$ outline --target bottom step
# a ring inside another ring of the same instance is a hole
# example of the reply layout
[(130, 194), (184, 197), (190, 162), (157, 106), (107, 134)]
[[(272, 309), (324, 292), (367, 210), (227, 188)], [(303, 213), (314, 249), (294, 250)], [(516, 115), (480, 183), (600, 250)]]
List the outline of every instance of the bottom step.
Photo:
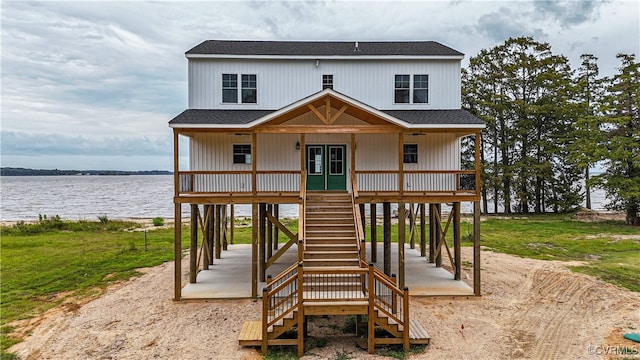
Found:
[(242, 346), (258, 346), (262, 345), (262, 321), (245, 321), (238, 337), (239, 345)]

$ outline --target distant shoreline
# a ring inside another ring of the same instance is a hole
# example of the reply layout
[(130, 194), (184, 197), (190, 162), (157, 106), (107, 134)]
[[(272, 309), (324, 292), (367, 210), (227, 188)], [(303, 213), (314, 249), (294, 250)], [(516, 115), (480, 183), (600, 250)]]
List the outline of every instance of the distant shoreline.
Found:
[(0, 167), (0, 176), (93, 176), (97, 175), (108, 176), (139, 175), (173, 175), (173, 172), (161, 170), (136, 171), (114, 170), (70, 170), (48, 169), (34, 169), (26, 168)]

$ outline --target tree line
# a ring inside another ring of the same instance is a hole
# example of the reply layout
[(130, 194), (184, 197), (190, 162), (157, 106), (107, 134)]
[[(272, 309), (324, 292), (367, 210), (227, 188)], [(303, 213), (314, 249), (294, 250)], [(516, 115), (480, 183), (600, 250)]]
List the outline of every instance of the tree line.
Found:
[[(620, 64), (616, 74), (611, 77), (600, 76), (596, 57), (590, 54), (582, 54), (580, 66), (572, 70), (567, 57), (552, 53), (549, 43), (536, 42), (532, 37), (509, 38), (505, 43), (481, 52), (470, 59), (469, 65), (462, 73), (462, 92), (463, 108), (487, 122), (481, 138), (482, 186), (482, 211), (486, 213), (503, 209), (505, 213), (517, 212), (524, 213), (564, 212), (579, 207), (585, 199), (587, 208), (591, 208), (591, 190), (598, 187), (607, 191), (607, 208), (626, 211), (627, 223), (637, 222), (640, 209), (640, 66), (633, 54), (617, 54)], [(604, 170), (601, 174), (593, 175), (589, 171), (596, 165)], [(468, 152), (473, 147), (472, 139), (466, 143)]]

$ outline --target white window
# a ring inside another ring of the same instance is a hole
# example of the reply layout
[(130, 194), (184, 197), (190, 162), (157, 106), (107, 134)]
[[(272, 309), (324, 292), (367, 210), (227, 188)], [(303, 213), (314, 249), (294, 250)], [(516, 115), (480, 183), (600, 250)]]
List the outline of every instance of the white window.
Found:
[(254, 74), (240, 74), (241, 81), (240, 88), (238, 85), (238, 74), (222, 74), (222, 103), (238, 103), (238, 99), (240, 99), (241, 103), (257, 103), (257, 76)]
[(329, 89), (333, 89), (333, 75), (331, 74), (327, 74), (322, 76), (322, 88), (323, 90), (329, 88)]
[(237, 94), (238, 90), (237, 81), (237, 74), (222, 74), (222, 103), (238, 103), (237, 98), (238, 100)]
[(405, 104), (412, 103), (417, 104), (424, 103), (428, 103), (428, 90), (429, 76), (425, 74), (412, 75), (404, 74), (402, 75), (395, 75), (394, 94), (394, 103), (399, 104)]
[(406, 163), (418, 163), (418, 145), (416, 144), (404, 144), (403, 147), (403, 162)]

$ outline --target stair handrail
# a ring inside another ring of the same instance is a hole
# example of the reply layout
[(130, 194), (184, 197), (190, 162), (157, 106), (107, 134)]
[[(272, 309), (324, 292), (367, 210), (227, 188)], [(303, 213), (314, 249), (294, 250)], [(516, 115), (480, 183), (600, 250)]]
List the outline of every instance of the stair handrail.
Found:
[(355, 200), (358, 198), (357, 180), (353, 172), (351, 172), (351, 186), (352, 190), (351, 197), (351, 201), (353, 209), (355, 229), (357, 238), (357, 248), (359, 257), (361, 260), (365, 260), (366, 256), (364, 252), (366, 248), (364, 245), (365, 238), (363, 226), (362, 221), (362, 215), (359, 207)]
[[(377, 310), (398, 324), (402, 326), (404, 348), (408, 350), (409, 344), (409, 291), (408, 287), (401, 289), (385, 274), (375, 267), (374, 263), (369, 263), (369, 274), (368, 289), (370, 313), (369, 314), (369, 326), (372, 328), (375, 324), (375, 310)], [(368, 336), (372, 337), (375, 336), (371, 331)], [(390, 297), (388, 300), (383, 297)]]
[[(306, 204), (307, 200), (306, 185), (306, 170), (302, 170), (301, 173), (300, 194), (299, 196), (301, 202), (299, 212), (298, 237), (298, 260), (299, 262), (303, 260), (302, 257), (303, 252), (306, 248), (305, 234), (306, 222)], [(302, 248), (299, 247), (302, 245)]]
[(268, 329), (274, 325), (280, 320), (302, 306), (299, 300), (302, 289), (300, 289), (302, 263), (295, 263), (270, 281), (263, 289), (263, 295), (262, 299), (263, 303), (262, 326), (262, 346), (263, 352), (266, 352), (266, 348), (268, 344)]

